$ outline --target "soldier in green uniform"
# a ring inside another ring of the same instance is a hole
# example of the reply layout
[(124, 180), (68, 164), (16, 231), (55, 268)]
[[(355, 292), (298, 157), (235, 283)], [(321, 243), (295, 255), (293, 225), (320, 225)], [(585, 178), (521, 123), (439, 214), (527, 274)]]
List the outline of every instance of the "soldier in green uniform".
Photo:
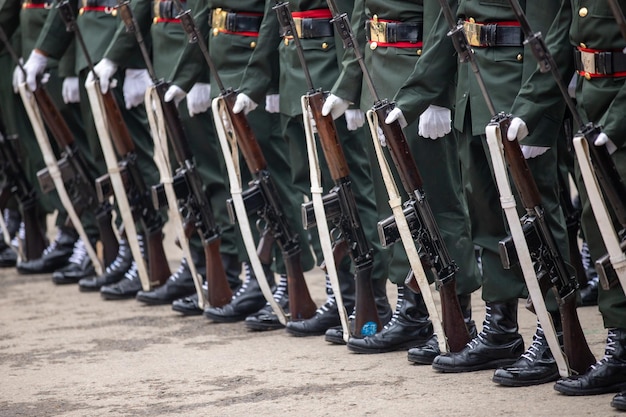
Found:
[[(518, 298), (527, 296), (527, 291), (519, 270), (503, 270), (498, 251), (498, 242), (507, 235), (498, 194), (491, 170), (484, 133), (491, 116), (470, 65), (466, 63), (457, 64), (452, 43), (446, 36), (448, 24), (440, 13), (430, 35), (433, 39), (432, 48), (424, 53), (410, 78), (397, 95), (397, 108), (388, 119), (404, 117), (411, 122), (432, 103), (431, 99), (458, 73), (454, 126), (461, 132), (459, 145), (463, 182), (468, 201), (473, 241), (482, 248), (483, 298), (486, 303), (486, 317), (482, 330), (461, 352), (438, 356), (432, 364), (435, 369), (444, 372), (461, 372), (512, 366), (496, 372), (497, 382), (506, 385), (530, 385), (558, 379), (558, 372), (540, 325), (526, 355), (522, 338), (518, 331), (517, 316)], [(547, 221), (564, 257), (568, 254), (563, 215), (559, 205), (556, 157), (556, 142), (563, 118), (564, 104), (556, 97), (530, 103), (518, 97), (518, 92), (538, 66), (529, 49), (523, 46), (523, 34), (512, 11), (505, 1), (481, 2), (460, 0), (450, 2), (458, 17), (465, 21), (466, 32), (480, 34), (468, 38), (496, 110), (516, 114), (524, 114), (525, 122), (519, 118), (513, 119), (509, 132), (514, 138), (523, 139), (522, 149), (540, 191)], [(559, 11), (560, 1), (542, 2), (521, 2), (535, 30), (547, 31)], [(552, 83), (548, 76), (533, 81), (539, 86)]]
[[(456, 136), (450, 132), (451, 84), (421, 116), (419, 126), (419, 138), (413, 138), (418, 131), (418, 120), (414, 121), (404, 129), (409, 136), (412, 152), (424, 181), (426, 196), (435, 216), (450, 254), (460, 268), (457, 274), (457, 290), (462, 309), (469, 324), (471, 317), (470, 294), (480, 286), (479, 273), (469, 229), (469, 219), (461, 185), (456, 140)], [(379, 97), (392, 97), (411, 73), (422, 52), (424, 35), (429, 29), (429, 24), (436, 16), (439, 6), (437, 2), (424, 2), (356, 0), (351, 23), (360, 45), (364, 50), (364, 58)], [(395, 317), (381, 333), (362, 339), (353, 339), (348, 342), (348, 349), (363, 353), (376, 353), (426, 344), (434, 334), (422, 297), (404, 287), (404, 276), (409, 267), (402, 245), (394, 245), (394, 270), (401, 268), (398, 274), (391, 272), (389, 277), (400, 288)], [(348, 51), (344, 59), (343, 71), (333, 90), (333, 94), (327, 101), (323, 111), (335, 113), (350, 102), (360, 102), (364, 112), (375, 102), (366, 83), (356, 89), (353, 82), (363, 80), (361, 69), (352, 51)], [(387, 192), (382, 182), (382, 176), (378, 168), (373, 175), (376, 186), (379, 218), (386, 218), (391, 214)], [(409, 360), (428, 364), (439, 352), (434, 338), (426, 347), (409, 350)], [(373, 146), (368, 146), (373, 159)], [(436, 123), (441, 117), (445, 123)], [(372, 166), (379, 167), (376, 161)]]
[[(225, 269), (232, 287), (238, 287), (240, 282), (238, 277), (241, 269), (238, 259), (235, 232), (233, 226), (229, 224), (225, 203), (228, 194), (224, 183), (223, 164), (214, 134), (211, 116), (207, 110), (210, 105), (210, 86), (206, 77), (192, 86), (190, 93), (181, 105), (180, 117), (193, 155), (197, 156), (196, 161), (198, 170), (205, 185), (216, 219), (222, 232), (220, 250)], [(131, 3), (133, 14), (145, 39), (152, 42), (154, 74), (160, 79), (165, 79), (172, 71), (180, 55), (188, 41), (180, 22), (176, 17), (177, 9), (172, 1), (164, 1), (136, 0)], [(189, 260), (183, 258), (180, 266), (164, 285), (152, 291), (139, 291), (136, 296), (138, 300), (151, 305), (170, 303), (175, 300), (195, 293), (194, 283), (188, 264)], [(126, 61), (138, 47), (135, 34), (126, 32), (125, 24), (121, 23), (103, 58), (115, 65)], [(199, 272), (204, 276), (206, 270), (204, 252), (199, 238), (195, 233), (190, 240), (190, 247), (194, 264)], [(178, 162), (172, 157), (173, 170), (178, 167)]]
[[(259, 35), (259, 42), (252, 54), (242, 81), (235, 109), (249, 109), (261, 100), (266, 93), (267, 80), (272, 78), (272, 70), (267, 57), (278, 50), (280, 70), (280, 105), (282, 136), (288, 141), (292, 181), (298, 191), (305, 195), (310, 195), (309, 171), (300, 98), (306, 91), (307, 85), (294, 42), (287, 37), (282, 39), (276, 36), (280, 29), (276, 14), (272, 9), (275, 1), (266, 1), (264, 16)], [(391, 314), (385, 290), (386, 274), (375, 230), (376, 215), (372, 182), (367, 157), (364, 151), (366, 138), (362, 132), (363, 114), (358, 110), (351, 110), (335, 124), (348, 163), (360, 219), (364, 229), (374, 247), (374, 270), (372, 274), (374, 291), (378, 312), (382, 322), (387, 322)], [(314, 87), (329, 90), (339, 74), (340, 68), (339, 63), (343, 54), (340, 40), (335, 36), (330, 11), (324, 1), (292, 1), (290, 6), (296, 26), (301, 28), (299, 35)], [(287, 331), (296, 336), (322, 335), (330, 328), (340, 324), (336, 301), (327, 282), (327, 300), (309, 320), (288, 322)], [(347, 258), (337, 266), (344, 305), (350, 312), (354, 306), (354, 282), (349, 263)], [(329, 190), (333, 185), (324, 159), (320, 158), (324, 189)], [(353, 1), (340, 1), (340, 6), (347, 10), (352, 10)], [(333, 340), (341, 341), (340, 332)]]
[[(565, 1), (564, 10), (560, 16), (565, 23), (554, 27), (547, 37), (546, 42), (553, 56), (557, 59), (561, 72), (571, 73), (573, 63), (576, 70), (576, 102), (583, 123), (591, 122), (601, 127), (602, 132), (591, 146), (606, 146), (621, 177), (626, 178), (626, 121), (623, 116), (626, 105), (626, 60), (623, 53), (626, 42), (622, 36), (607, 1), (590, 3), (572, 0)], [(599, 287), (598, 303), (608, 335), (604, 356), (587, 370), (585, 374), (559, 380), (555, 386), (556, 390), (567, 395), (591, 395), (623, 391), (613, 399), (612, 405), (624, 410), (624, 391), (626, 387), (626, 298), (623, 288), (618, 285), (608, 290)], [(606, 250), (593, 214), (577, 163), (577, 177), (583, 210), (582, 215), (582, 227), (593, 259), (597, 259), (605, 254)], [(523, 90), (520, 94), (530, 102), (537, 98), (550, 96), (541, 90)], [(618, 3), (623, 13), (626, 9), (626, 1), (620, 0)], [(618, 230), (622, 227), (615, 218), (614, 227)], [(526, 115), (520, 111), (519, 116), (524, 119)], [(610, 65), (599, 65), (607, 61)], [(558, 96), (558, 91), (553, 94)]]
[[(115, 77), (120, 87), (112, 90), (118, 102), (123, 117), (133, 139), (139, 169), (148, 187), (158, 181), (158, 172), (152, 159), (153, 144), (148, 130), (145, 109), (142, 105), (144, 92), (150, 81), (144, 68), (143, 61), (138, 51), (125, 62), (124, 68), (114, 68), (104, 65), (99, 68), (102, 76), (101, 90), (107, 91), (111, 77)], [(110, 40), (119, 24), (114, 7), (117, 3), (112, 0), (74, 0), (69, 2), (77, 14), (77, 22), (84, 39), (92, 61), (96, 63), (100, 61)], [(27, 62), (27, 82), (32, 83), (36, 76), (42, 72), (49, 57), (56, 58), (62, 55), (75, 35), (67, 31), (57, 9), (53, 8), (48, 15), (45, 25)], [(77, 143), (90, 165), (91, 174), (95, 179), (107, 171), (85, 88), (82, 88), (89, 72), (87, 60), (82, 49), (78, 48), (76, 55), (75, 70), (79, 77), (81, 109), (87, 139), (87, 143)], [(116, 284), (101, 286), (100, 291), (102, 296), (107, 299), (116, 299), (134, 297), (141, 287), (136, 268), (131, 266), (126, 275), (119, 267), (128, 263), (114, 263), (113, 268), (94, 280), (95, 285), (125, 278)], [(121, 252), (120, 259), (127, 255)], [(127, 250), (124, 244), (122, 251)], [(112, 72), (105, 75), (106, 70)]]
[[(241, 1), (235, 6), (230, 2), (222, 0), (209, 0), (189, 2), (199, 28), (207, 37), (207, 43), (213, 62), (225, 88), (235, 88), (241, 83), (245, 68), (252, 53), (260, 42), (259, 32), (265, 5), (263, 1), (255, 0)], [(278, 79), (277, 74), (269, 80), (268, 89), (265, 99), (265, 108), (261, 107), (249, 112), (247, 119), (261, 147), (273, 180), (281, 196), (290, 226), (299, 234), (302, 245), (302, 263), (304, 271), (313, 268), (314, 260), (307, 243), (308, 238), (301, 225), (299, 213), (301, 201), (284, 173), (290, 171), (286, 144), (281, 137), (277, 89)], [(245, 320), (247, 327), (253, 330), (269, 330), (283, 327), (265, 300), (251, 268), (247, 265), (244, 283), (234, 295), (230, 303), (220, 308), (211, 307), (205, 310), (205, 316), (216, 322)], [(189, 45), (183, 54), (172, 76), (172, 86), (168, 93), (179, 95), (190, 88), (194, 80), (203, 72), (209, 71), (197, 45)], [(286, 274), (279, 250), (275, 248), (275, 268), (281, 277), (273, 297), (284, 309), (288, 309), (288, 295), (286, 291)], [(252, 178), (245, 168), (242, 173), (242, 184), (246, 183)], [(267, 59), (275, 69), (278, 58), (276, 52)], [(265, 265), (270, 284), (274, 283), (274, 273)], [(212, 91), (212, 98), (222, 93), (215, 87)], [(242, 249), (240, 257), (247, 260), (247, 254)]]

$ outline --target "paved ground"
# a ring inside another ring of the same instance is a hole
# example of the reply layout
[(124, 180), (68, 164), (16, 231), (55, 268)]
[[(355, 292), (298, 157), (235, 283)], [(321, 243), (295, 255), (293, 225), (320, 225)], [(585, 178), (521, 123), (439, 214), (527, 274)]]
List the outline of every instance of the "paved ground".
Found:
[[(551, 384), (527, 388), (503, 388), (491, 382), (492, 370), (465, 374), (440, 374), (425, 366), (410, 365), (404, 351), (377, 355), (350, 354), (344, 346), (329, 345), (322, 337), (306, 338), (289, 337), (283, 330), (264, 333), (250, 333), (240, 324), (214, 324), (202, 317), (181, 317), (168, 306), (147, 307), (136, 301), (103, 301), (98, 294), (80, 293), (76, 286), (55, 286), (48, 275), (20, 276), (12, 269), (0, 270), (0, 416), (244, 416), (491, 416), (496, 415), (519, 416), (599, 416), (622, 415), (609, 406), (612, 395), (576, 398), (563, 396), (554, 391)], [(591, 347), (597, 357), (601, 356), (606, 335), (596, 307), (579, 308), (582, 325)], [(318, 271), (306, 273), (311, 291), (318, 303), (323, 301), (323, 277)], [(520, 310), (521, 330), (527, 343), (531, 340), (535, 319), (528, 311)], [(474, 312), (479, 322), (485, 314), (478, 295), (474, 295)], [(169, 242), (172, 266), (176, 267), (179, 256)]]

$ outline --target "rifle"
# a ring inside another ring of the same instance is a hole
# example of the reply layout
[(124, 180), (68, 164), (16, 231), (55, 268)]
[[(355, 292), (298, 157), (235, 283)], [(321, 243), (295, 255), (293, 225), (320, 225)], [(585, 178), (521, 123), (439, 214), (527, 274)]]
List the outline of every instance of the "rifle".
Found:
[[(191, 229), (195, 228), (202, 241), (206, 263), (206, 275), (208, 287), (208, 300), (211, 306), (220, 307), (231, 301), (232, 291), (228, 283), (220, 254), (221, 232), (215, 220), (211, 205), (204, 190), (203, 184), (198, 172), (175, 102), (165, 102), (164, 97), (169, 85), (163, 79), (158, 79), (154, 70), (150, 56), (135, 18), (130, 8), (130, 1), (118, 1), (118, 8), (120, 16), (126, 27), (126, 31), (134, 34), (139, 45), (162, 110), (167, 135), (172, 146), (179, 166), (173, 179), (174, 193), (178, 201), (178, 208), (182, 215), (184, 225), (189, 225)], [(165, 187), (164, 183), (153, 187), (153, 201), (155, 191)], [(202, 282), (196, 282), (199, 296), (202, 292)], [(155, 205), (160, 208), (165, 205)], [(187, 243), (180, 241), (181, 245)]]
[(0, 158), (3, 162), (3, 166), (6, 177), (6, 183), (2, 190), (7, 199), (14, 194), (18, 202), (25, 228), (25, 238), (19, 254), (23, 261), (31, 260), (40, 258), (47, 245), (47, 240), (45, 235), (45, 231), (40, 225), (40, 208), (38, 204), (38, 199), (36, 191), (27, 178), (13, 143), (17, 143), (16, 139), (11, 139), (6, 136), (6, 132), (4, 124), (0, 117)]
[[(505, 172), (497, 172), (495, 176), (500, 190), (504, 209), (511, 231), (515, 243), (515, 248), (522, 264), (522, 269), (534, 307), (562, 376), (570, 371), (582, 373), (596, 361), (586, 342), (576, 311), (576, 291), (578, 284), (575, 274), (566, 265), (550, 230), (546, 223), (540, 194), (518, 142), (496, 137), (499, 132), (504, 138), (510, 124), (511, 115), (496, 112), (467, 39), (462, 22), (456, 23), (449, 5), (446, 0), (440, 0), (442, 10), (451, 28), (449, 35), (459, 55), (460, 62), (468, 62), (471, 66), (492, 117), (491, 121), (487, 128), (487, 136), (495, 170), (503, 169), (500, 146), (504, 149), (504, 157), (526, 213), (520, 220), (514, 204), (504, 204), (505, 197), (503, 190), (508, 187), (508, 180)], [(569, 360), (569, 365), (563, 355), (549, 314), (545, 306), (544, 295), (548, 287), (552, 288), (558, 302), (563, 332), (563, 342), (565, 355)], [(522, 237), (530, 233), (534, 236), (526, 240)]]
[[(126, 171), (128, 178), (128, 187), (125, 193), (116, 191), (116, 199), (120, 205), (122, 199), (130, 203), (134, 217), (138, 217), (141, 222), (145, 235), (148, 271), (147, 276), (143, 278), (142, 283), (144, 290), (148, 290), (152, 286), (163, 285), (170, 275), (170, 271), (163, 247), (162, 220), (152, 203), (150, 192), (137, 165), (137, 157), (131, 135), (125, 123), (115, 98), (110, 89), (102, 95), (99, 85), (99, 81), (94, 71), (94, 65), (91, 59), (76, 21), (74, 12), (68, 0), (63, 0), (57, 6), (60, 15), (66, 25), (66, 30), (74, 32), (87, 61), (89, 68), (94, 75), (96, 87), (95, 91), (102, 103), (109, 133), (116, 150), (120, 158), (117, 169)], [(130, 218), (130, 222), (125, 221), (127, 237), (131, 239), (134, 224)], [(143, 263), (141, 254), (135, 249), (132, 254), (138, 266)], [(121, 207), (120, 212), (125, 216), (125, 209)]]
[[(423, 189), (423, 182), (404, 133), (398, 121), (391, 124), (382, 123), (380, 126), (386, 139), (387, 146), (409, 199), (404, 204), (405, 218), (413, 217), (416, 221), (412, 234), (430, 260), (437, 278), (439, 291), (441, 299), (443, 328), (451, 351), (460, 351), (470, 339), (456, 292), (456, 272), (458, 268), (450, 256), (444, 243)], [(332, 12), (336, 33), (340, 35), (346, 48), (352, 48), (360, 65), (367, 85), (375, 101), (372, 110), (379, 120), (385, 120), (386, 116), (394, 107), (394, 103), (379, 97), (349, 23), (346, 13), (339, 13), (334, 1), (329, 0), (328, 5)], [(381, 223), (393, 224), (397, 221), (391, 218), (379, 222), (379, 235), (384, 236), (386, 229), (381, 229)], [(410, 282), (406, 284), (412, 288), (416, 287)]]
[[(238, 93), (234, 90), (225, 88), (192, 17), (189, 10), (184, 12), (179, 0), (174, 1), (181, 12), (178, 16), (185, 31), (188, 35), (191, 43), (197, 43), (210, 69), (212, 76), (220, 91), (219, 101), (223, 102), (233, 135), (237, 140), (237, 144), (254, 179), (246, 193), (244, 201), (248, 214), (257, 213), (265, 223), (265, 229), (262, 233), (270, 232), (282, 252), (287, 272), (290, 315), (292, 320), (300, 320), (312, 317), (316, 310), (316, 306), (311, 297), (305, 280), (300, 258), (301, 249), (298, 235), (291, 230), (281, 206), (279, 195), (270, 173), (258, 142), (243, 113), (235, 114), (232, 109)], [(261, 201), (260, 207), (253, 203)]]
[[(300, 40), (298, 36), (288, 2), (277, 2), (273, 8), (276, 12), (282, 29), (282, 36), (292, 35), (297, 49), (300, 62), (306, 78), (308, 89), (304, 97), (305, 103), (315, 122), (319, 140), (335, 186), (329, 191), (329, 195), (334, 195), (339, 206), (339, 216), (327, 216), (327, 220), (331, 222), (340, 233), (333, 245), (337, 245), (337, 240), (344, 240), (349, 248), (349, 254), (355, 268), (356, 291), (355, 316), (353, 336), (361, 337), (375, 334), (381, 327), (380, 319), (376, 307), (371, 279), (373, 266), (373, 251), (366, 237), (360, 220), (352, 187), (349, 169), (336, 129), (332, 115), (322, 116), (322, 107), (328, 93), (314, 87)], [(304, 118), (309, 117), (305, 111)]]
[[(72, 226), (77, 230), (87, 246), (96, 270), (100, 270), (100, 263), (83, 229), (79, 223), (81, 214), (87, 210), (94, 211), (103, 246), (104, 260), (107, 265), (113, 262), (118, 252), (118, 242), (112, 227), (112, 206), (106, 201), (98, 204), (94, 179), (88, 173), (87, 163), (75, 142), (72, 134), (65, 120), (49, 95), (43, 84), (39, 83), (35, 91), (30, 92), (34, 98), (40, 114), (62, 153), (61, 158), (57, 161), (50, 146), (47, 137), (40, 138), (41, 134), (46, 137), (46, 132), (40, 132), (37, 125), (40, 119), (34, 110), (30, 100), (23, 99), (27, 111), (30, 117), (35, 119), (32, 124), (46, 162), (49, 167), (57, 165), (61, 175), (62, 183), (58, 185), (66, 190), (57, 190), (62, 202), (66, 207)], [(49, 168), (44, 168), (37, 173), (38, 180), (44, 193), (50, 192), (56, 188), (53, 174)], [(0, 38), (13, 59), (24, 74), (24, 69), (15, 51), (9, 42), (4, 31), (0, 27)]]

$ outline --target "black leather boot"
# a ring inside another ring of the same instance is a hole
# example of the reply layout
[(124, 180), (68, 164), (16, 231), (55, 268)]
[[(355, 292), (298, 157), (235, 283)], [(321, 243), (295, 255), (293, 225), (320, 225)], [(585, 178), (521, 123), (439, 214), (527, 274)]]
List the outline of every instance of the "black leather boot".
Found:
[[(203, 309), (199, 305), (198, 296), (197, 292), (192, 295), (175, 300), (172, 303), (172, 310), (176, 311), (180, 313), (184, 316), (194, 316), (203, 314)], [(202, 287), (204, 293), (206, 293), (208, 290), (206, 281), (204, 281)]]
[(124, 278), (124, 274), (129, 270), (133, 260), (128, 241), (122, 238), (119, 241), (119, 247), (117, 256), (111, 264), (107, 266), (104, 272), (100, 276), (83, 278), (78, 281), (80, 291), (88, 292), (99, 291), (102, 286), (110, 285), (118, 282)]
[[(12, 267), (16, 265), (17, 261), (17, 252), (6, 242), (5, 242), (0, 233), (0, 268), (7, 267)], [(0, 214), (4, 216), (5, 223), (7, 227), (7, 231), (10, 239), (14, 238), (20, 226), (20, 215), (18, 210), (13, 210), (5, 209), (3, 213)]]
[(619, 410), (626, 411), (626, 391), (622, 391), (622, 392), (616, 395), (613, 399), (611, 403), (611, 406)]
[[(177, 271), (172, 274), (162, 286), (150, 291), (145, 291), (141, 290), (136, 294), (136, 299), (149, 305), (158, 305), (169, 304), (179, 298), (192, 295), (196, 291), (193, 278), (188, 263), (187, 259), (183, 257), (180, 265)], [(195, 265), (199, 273), (206, 267), (203, 265)]]
[(483, 330), (459, 352), (446, 354), (437, 356), (433, 362), (433, 368), (441, 372), (465, 372), (496, 368), (509, 365), (515, 362), (523, 352), (524, 346), (522, 336), (518, 333), (517, 314), (518, 299), (505, 302), (486, 302), (486, 318), (483, 324)]
[(100, 293), (103, 299), (108, 300), (118, 300), (134, 298), (138, 292), (142, 289), (142, 285), (139, 276), (136, 263), (133, 261), (130, 268), (125, 274), (123, 279), (114, 284), (102, 286), (100, 289)]
[(509, 366), (498, 368), (495, 372), (492, 381), (501, 385), (516, 387), (537, 385), (558, 380), (559, 378), (559, 372), (558, 367), (549, 347), (548, 343), (541, 326), (538, 321), (536, 331), (531, 344), (516, 362)]
[[(239, 259), (237, 255), (221, 254), (221, 257), (228, 282), (231, 289), (234, 293), (241, 287), (242, 283), (240, 276), (242, 268), (242, 263)], [(265, 270), (269, 270), (268, 266)], [(273, 272), (269, 271), (272, 273), (273, 277)], [(201, 273), (204, 275), (204, 272)]]
[(63, 227), (59, 229), (54, 241), (45, 249), (41, 258), (31, 260), (23, 262), (18, 262), (17, 269), (20, 274), (34, 274), (51, 273), (58, 269), (64, 267), (67, 263), (73, 252), (74, 244), (78, 237), (76, 231), (72, 229)]
[[(280, 329), (285, 327), (279, 320), (277, 315), (274, 312), (268, 301), (265, 306), (255, 313), (245, 318), (245, 326), (250, 330), (261, 331)], [(287, 275), (281, 275), (280, 280), (273, 294), (274, 299), (286, 313), (288, 312), (289, 304), (287, 280)]]
[[(384, 326), (391, 318), (393, 314), (389, 302), (386, 291), (386, 287), (387, 279), (378, 279), (372, 281), (373, 290), (378, 314), (382, 325)], [(343, 337), (343, 330), (342, 326), (335, 326), (328, 329), (325, 333), (325, 341), (335, 344), (345, 345), (346, 343)], [(354, 318), (354, 312), (350, 317), (351, 322)]]
[[(317, 309), (314, 316), (305, 320), (288, 322), (286, 328), (287, 333), (297, 337), (316, 336), (324, 335), (329, 328), (341, 325), (337, 304), (330, 281), (329, 277), (326, 275), (326, 289), (327, 299), (325, 303)], [(349, 271), (343, 270), (338, 270), (338, 277), (344, 306), (348, 312), (354, 309), (355, 296), (354, 277)]]
[(477, 336), (477, 330), (475, 322), (472, 317), (471, 294), (462, 294), (457, 296), (459, 301), (464, 319), (471, 340)]
[(428, 316), (428, 312), (425, 306), (422, 296), (411, 291), (403, 285), (398, 285), (398, 298), (395, 311), (390, 321), (383, 327), (382, 331), (374, 335), (363, 338), (350, 338), (347, 345), (349, 350), (358, 353), (381, 353), (408, 348), (413, 346), (425, 344), (433, 335), (433, 328)]
[(618, 392), (626, 390), (626, 329), (610, 328), (608, 332), (607, 340), (604, 357), (595, 364), (590, 367), (585, 374), (562, 379), (556, 382), (554, 389), (562, 393), (568, 395), (593, 395), (614, 392)]
[[(238, 290), (233, 295), (230, 303), (220, 307), (209, 307), (204, 310), (204, 316), (216, 322), (236, 322), (244, 320), (249, 315), (259, 310), (264, 306), (266, 301), (260, 288), (256, 277), (251, 267), (248, 263), (244, 263), (246, 272), (246, 277), (244, 282)], [(265, 271), (270, 285), (274, 284), (273, 271)]]
[[(52, 276), (52, 281), (56, 284), (74, 284), (78, 282), (83, 278), (95, 276), (95, 270), (91, 260), (87, 253), (85, 245), (82, 239), (80, 238), (75, 242), (73, 252), (69, 259), (68, 264), (62, 268), (55, 271)], [(95, 244), (95, 240), (94, 238), (91, 245)]]

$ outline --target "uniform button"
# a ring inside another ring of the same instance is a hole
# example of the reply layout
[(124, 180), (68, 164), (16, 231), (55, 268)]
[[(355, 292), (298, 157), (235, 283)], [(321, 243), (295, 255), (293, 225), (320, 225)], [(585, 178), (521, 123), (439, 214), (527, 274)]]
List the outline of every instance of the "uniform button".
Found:
[(377, 42), (371, 42), (369, 46), (371, 50), (375, 50), (377, 47)]
[(470, 23), (475, 23), (475, 19), (472, 17), (470, 17), (469, 20)]
[(159, 18), (155, 17), (153, 19), (153, 24), (157, 24), (158, 23), (158, 19)]
[(219, 29), (218, 28), (214, 28), (213, 31), (213, 35), (214, 37), (218, 36), (219, 32)]
[(284, 45), (287, 46), (289, 45), (289, 40), (290, 39), (286, 38), (284, 40)]
[(418, 56), (421, 56), (422, 52), (422, 49), (417, 49), (416, 53), (417, 53)]
[(253, 48), (253, 50), (256, 46), (256, 41), (255, 43), (254, 41), (250, 43), (250, 48)]
[(329, 45), (327, 44), (329, 43), (324, 42), (324, 44), (323, 42), (321, 46), (322, 48), (323, 49), (327, 49)]
[(516, 58), (518, 61), (522, 61), (523, 60), (523, 56), (521, 53), (517, 55)]
[(580, 43), (580, 47), (584, 49), (588, 48), (587, 47), (586, 44), (582, 43)]
[(579, 16), (584, 18), (585, 17), (586, 17), (588, 13), (588, 9), (585, 7), (583, 7), (579, 9)]
[(591, 80), (592, 77), (591, 76), (589, 73), (585, 73), (584, 76), (585, 79), (587, 80)]

